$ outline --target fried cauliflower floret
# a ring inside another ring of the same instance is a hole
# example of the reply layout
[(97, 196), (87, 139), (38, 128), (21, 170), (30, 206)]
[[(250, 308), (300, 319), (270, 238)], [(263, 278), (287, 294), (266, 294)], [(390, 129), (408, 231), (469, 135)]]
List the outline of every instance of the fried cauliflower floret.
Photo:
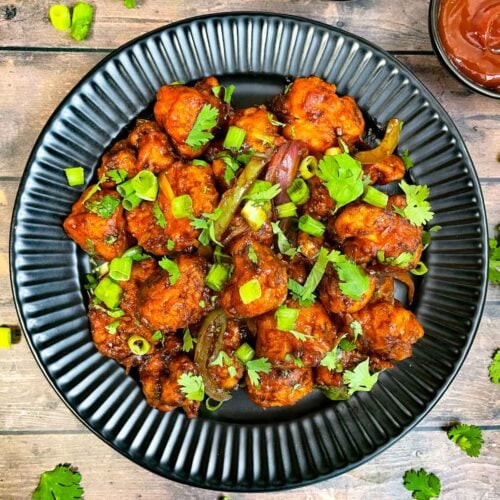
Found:
[(155, 173), (161, 172), (165, 170), (174, 163), (175, 159), (173, 149), (166, 135), (161, 130), (158, 124), (152, 121), (139, 119), (136, 126), (129, 136), (128, 141), (137, 151), (137, 170), (149, 170)]
[(131, 239), (126, 230), (126, 224), (119, 195), (115, 191), (103, 189), (89, 196), (93, 188), (89, 186), (73, 206), (71, 212), (65, 220), (63, 226), (66, 233), (86, 252), (99, 259), (110, 260), (121, 255), (130, 245)]
[(412, 356), (412, 345), (424, 335), (424, 330), (413, 313), (402, 306), (399, 302), (395, 300), (394, 304), (380, 302), (369, 304), (364, 308), (354, 313), (352, 317), (361, 324), (363, 333), (358, 339), (358, 347), (360, 351), (369, 355), (373, 353), (384, 360), (399, 361)]
[[(191, 197), (194, 217), (199, 217), (203, 213), (212, 213), (218, 205), (219, 196), (214, 184), (211, 168), (188, 165), (179, 162), (172, 166), (164, 174), (168, 189), (163, 189), (164, 182), (160, 179), (160, 189), (156, 202), (143, 202), (136, 208), (127, 212), (126, 216), (129, 230), (145, 250), (156, 255), (164, 255), (174, 252), (190, 250), (196, 245), (200, 231), (192, 226), (190, 217), (176, 218), (172, 211), (172, 198), (187, 194)], [(173, 246), (168, 248), (169, 239)]]
[(137, 164), (136, 152), (134, 150), (129, 144), (127, 140), (122, 140), (117, 142), (103, 155), (100, 166), (98, 170), (98, 179), (102, 179), (101, 186), (105, 188), (110, 188), (116, 185), (116, 182), (108, 176), (110, 171), (118, 170), (125, 171), (127, 179), (136, 175), (140, 170)]
[(161, 411), (167, 412), (179, 407), (182, 407), (189, 419), (190, 418), (196, 417), (200, 406), (200, 402), (188, 399), (187, 395), (182, 391), (179, 382), (180, 377), (184, 374), (198, 375), (198, 369), (196, 365), (189, 357), (184, 354), (177, 354), (180, 349), (180, 343), (178, 340), (178, 346), (154, 354), (147, 359), (140, 367), (139, 371), (143, 392), (147, 400), (148, 404)]
[(245, 219), (241, 214), (238, 214), (233, 217), (229, 226), (222, 238), (222, 242), (225, 247), (231, 248), (231, 245), (239, 240), (243, 237), (259, 242), (267, 246), (271, 246), (273, 242), (274, 236), (271, 224), (269, 221), (264, 222), (260, 228), (256, 231), (252, 230)]
[(240, 360), (235, 355), (236, 350), (240, 347), (242, 338), (238, 323), (230, 318), (227, 322), (227, 326), (223, 336), (221, 350), (225, 355), (220, 357), (220, 362), (217, 362), (218, 353), (217, 352), (213, 360), (208, 366), (208, 373), (218, 387), (225, 390), (230, 390), (235, 388), (238, 384), (244, 373), (244, 367)]
[(405, 172), (405, 167), (401, 158), (395, 155), (389, 155), (382, 161), (372, 164), (363, 165), (364, 174), (370, 177), (372, 184), (378, 184), (383, 185), (391, 183), (391, 182), (403, 179)]
[(159, 330), (167, 332), (174, 332), (178, 329), (186, 327), (191, 324), (199, 321), (206, 315), (209, 302), (209, 290), (205, 285), (204, 281), (208, 268), (208, 264), (203, 258), (189, 255), (181, 255), (175, 260), (180, 274), (175, 284), (171, 284), (169, 274), (161, 269), (152, 274), (140, 287), (138, 293), (138, 313), (143, 323), (153, 330)]
[(318, 220), (325, 219), (331, 215), (335, 207), (335, 202), (329, 194), (328, 190), (321, 180), (315, 176), (307, 181), (310, 192), (310, 198), (304, 205), (304, 213)]
[[(203, 106), (208, 105), (215, 107), (218, 111), (217, 127), (221, 125), (225, 116), (225, 105), (210, 91), (214, 87), (219, 86), (219, 82), (213, 76), (198, 83), (194, 88), (181, 85), (166, 85), (161, 87), (157, 94), (157, 100), (154, 107), (154, 114), (157, 121), (167, 133), (179, 153), (185, 157), (191, 159), (200, 156), (208, 146), (208, 142), (198, 147), (191, 147), (186, 142)], [(205, 131), (213, 134), (216, 127)]]
[[(241, 318), (251, 318), (273, 310), (285, 301), (287, 294), (287, 279), (286, 266), (270, 248), (258, 242), (246, 238), (242, 238), (233, 245), (231, 251), (233, 258), (234, 272), (230, 280), (220, 294), (221, 306), (228, 316)], [(261, 293), (260, 297), (247, 304), (243, 303), (239, 288), (254, 278), (259, 282)], [(257, 257), (256, 262), (251, 261), (248, 253), (251, 245)]]
[(230, 120), (230, 125), (243, 129), (246, 133), (243, 145), (243, 149), (249, 149), (259, 153), (266, 153), (279, 146), (285, 142), (279, 133), (279, 126), (273, 124), (271, 120), (275, 121), (275, 116), (264, 106), (245, 108), (236, 110)]
[(342, 246), (344, 253), (351, 259), (358, 263), (365, 263), (376, 262), (378, 251), (384, 252), (384, 259), (394, 259), (405, 253), (413, 254), (411, 260), (399, 266), (399, 269), (413, 269), (419, 261), (423, 249), (421, 241), (422, 227), (413, 225), (406, 219), (393, 211), (392, 206), (397, 204), (402, 197), (391, 197), (386, 209), (379, 208), (362, 202), (354, 203), (347, 206), (340, 212), (334, 222), (334, 231), (337, 239)]
[(253, 385), (247, 373), (246, 384), (250, 400), (254, 403), (264, 408), (275, 406), (287, 406), (295, 404), (313, 390), (312, 371), (310, 368), (296, 368), (284, 370), (276, 368), (267, 373), (259, 372), (260, 380), (259, 385)]
[(273, 102), (273, 108), (279, 117), (287, 124), (283, 130), (283, 134), (286, 138), (300, 140), (306, 144), (311, 152), (323, 153), (330, 147), (338, 145), (337, 137), (341, 137), (349, 146), (359, 140), (364, 131), (365, 124), (361, 111), (350, 96), (340, 97), (336, 94), (336, 86), (315, 76), (295, 79), (286, 93), (276, 97)]
[(282, 368), (309, 367), (317, 366), (326, 353), (332, 349), (336, 336), (336, 329), (322, 305), (317, 302), (308, 307), (301, 307), (294, 300), (289, 300), (286, 306), (299, 310), (298, 318), (292, 332), (278, 329), (274, 311), (259, 317), (257, 321), (257, 330), (256, 353), (257, 357), (267, 357), (273, 366)]
[(373, 274), (366, 274), (369, 280), (369, 287), (359, 300), (352, 299), (343, 293), (340, 288), (338, 274), (330, 263), (320, 284), (319, 295), (320, 299), (325, 309), (334, 314), (342, 314), (355, 312), (363, 308), (371, 299), (375, 291), (377, 280)]

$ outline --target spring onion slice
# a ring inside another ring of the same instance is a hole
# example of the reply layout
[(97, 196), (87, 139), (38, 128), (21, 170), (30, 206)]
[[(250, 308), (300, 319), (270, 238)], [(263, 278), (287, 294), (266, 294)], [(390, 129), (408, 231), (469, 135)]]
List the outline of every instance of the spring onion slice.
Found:
[(223, 402), (224, 401), (216, 401), (210, 398), (207, 398), (205, 401), (205, 405), (208, 411), (215, 411), (219, 409), (222, 406)]
[(244, 343), (236, 350), (235, 355), (241, 362), (245, 364), (249, 361), (253, 359), (255, 355), (255, 351), (248, 343)]
[(84, 184), (84, 171), (83, 167), (77, 166), (79, 167), (70, 167), (65, 169), (65, 174), (67, 179), (68, 185), (72, 187), (82, 185)]
[(81, 41), (87, 38), (92, 23), (93, 17), (94, 7), (88, 3), (82, 2), (77, 2), (73, 8), (72, 18), (71, 25), (71, 37), (77, 41)]
[(254, 231), (258, 231), (267, 220), (268, 216), (268, 212), (264, 206), (251, 200), (249, 200), (244, 206), (241, 211), (241, 214), (244, 218), (250, 227)]
[(325, 229), (325, 225), (319, 221), (306, 214), (305, 214), (299, 218), (298, 226), (300, 230), (305, 232), (310, 235), (316, 237), (320, 237), (324, 235)]
[(417, 276), (420, 276), (426, 274), (428, 271), (428, 269), (426, 265), (421, 261), (419, 261), (415, 268), (412, 271), (411, 269), (411, 273)]
[(362, 200), (369, 204), (379, 208), (386, 208), (387, 204), (389, 198), (387, 194), (382, 192), (371, 186), (367, 186), (365, 193)]
[(248, 281), (239, 287), (239, 294), (242, 302), (246, 305), (257, 300), (261, 297), (262, 293), (260, 282), (255, 278)]
[(275, 314), (275, 318), (277, 322), (277, 327), (279, 330), (286, 331), (294, 330), (299, 315), (299, 311), (298, 309), (281, 306), (276, 310)]
[(303, 179), (307, 180), (311, 178), (316, 175), (318, 162), (316, 158), (310, 155), (304, 158), (301, 162), (299, 166), (299, 172)]
[(187, 194), (186, 194), (175, 197), (172, 201), (171, 204), (173, 214), (176, 219), (185, 218), (191, 217), (193, 213), (193, 205), (191, 197)]
[(280, 219), (291, 217), (296, 217), (297, 215), (297, 209), (296, 205), (292, 202), (288, 202), (276, 206), (276, 208), (277, 214)]
[(132, 257), (118, 257), (120, 258), (115, 258), (111, 261), (109, 269), (109, 275), (113, 280), (118, 281), (128, 281), (130, 278), (132, 267)]
[(8, 349), (11, 348), (12, 342), (12, 329), (8, 327), (0, 327), (0, 348)]
[(104, 277), (94, 289), (94, 295), (106, 305), (110, 309), (115, 309), (119, 305), (123, 291), (122, 288), (109, 277)]
[(156, 200), (157, 195), (158, 191), (158, 181), (156, 177), (152, 172), (144, 170), (138, 173), (132, 180), (132, 186), (134, 189), (136, 195), (143, 200), (152, 201)]
[(225, 283), (229, 277), (229, 266), (221, 263), (217, 263), (212, 265), (205, 279), (206, 285), (211, 289), (215, 291), (221, 291)]
[(129, 347), (133, 354), (140, 356), (145, 354), (149, 351), (151, 346), (149, 342), (144, 338), (138, 335), (132, 335), (127, 342)]
[(308, 186), (305, 181), (301, 178), (296, 178), (287, 190), (287, 193), (290, 198), (292, 202), (298, 205), (302, 205), (308, 201), (310, 197), (310, 191)]
[(143, 200), (133, 192), (122, 199), (122, 206), (123, 206), (125, 210), (129, 211), (133, 209), (138, 207), (139, 205)]
[(52, 26), (56, 29), (60, 31), (67, 31), (71, 26), (71, 16), (70, 11), (68, 7), (64, 5), (57, 4), (51, 6), (49, 12), (49, 16)]
[(167, 258), (168, 257), (163, 257), (158, 263), (160, 267), (166, 271), (169, 275), (169, 282), (171, 286), (176, 284), (180, 276), (180, 271), (176, 262)]
[(246, 134), (245, 130), (235, 126), (230, 126), (227, 132), (225, 139), (223, 143), (223, 148), (232, 150), (236, 151), (240, 150), (243, 144)]

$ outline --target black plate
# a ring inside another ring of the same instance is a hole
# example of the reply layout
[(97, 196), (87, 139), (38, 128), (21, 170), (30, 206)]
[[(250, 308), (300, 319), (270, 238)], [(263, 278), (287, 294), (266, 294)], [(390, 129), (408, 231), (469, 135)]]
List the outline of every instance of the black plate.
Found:
[[(485, 295), (487, 238), (485, 213), (478, 179), (464, 144), (453, 122), (427, 90), (401, 63), (366, 41), (342, 31), (316, 22), (279, 15), (251, 13), (230, 14), (198, 18), (170, 25), (127, 44), (102, 61), (64, 100), (40, 135), (24, 173), (13, 216), (11, 238), (12, 285), (19, 317), (34, 355), (55, 390), (78, 417), (101, 438), (133, 461), (167, 478), (205, 488), (239, 491), (267, 491), (299, 486), (341, 474), (373, 457), (415, 425), (439, 399), (462, 363), (479, 323)], [(314, 393), (291, 408), (263, 410), (249, 403), (242, 390), (216, 414), (203, 411), (198, 419), (189, 421), (180, 410), (165, 415), (147, 406), (137, 382), (116, 363), (99, 354), (91, 342), (85, 308), (83, 275), (89, 266), (88, 259), (65, 235), (60, 225), (82, 189), (67, 187), (63, 170), (68, 165), (82, 164), (90, 180), (103, 151), (135, 118), (149, 109), (159, 85), (176, 80), (192, 81), (209, 74), (221, 75), (223, 82), (236, 82), (235, 105), (259, 103), (281, 90), (287, 76), (316, 74), (337, 84), (339, 93), (352, 95), (372, 124), (384, 124), (394, 115), (405, 121), (400, 148), (409, 149), (416, 164), (410, 174), (414, 181), (430, 185), (434, 224), (442, 225), (425, 257), (429, 272), (418, 285), (414, 310), (427, 332), (416, 346), (413, 357), (384, 373), (371, 393), (357, 393), (347, 402), (333, 403)]]

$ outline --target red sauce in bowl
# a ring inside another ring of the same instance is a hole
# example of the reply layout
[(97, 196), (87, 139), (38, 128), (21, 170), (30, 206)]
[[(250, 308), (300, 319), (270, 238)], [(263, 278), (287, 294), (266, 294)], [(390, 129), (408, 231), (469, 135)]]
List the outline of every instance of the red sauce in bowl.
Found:
[(473, 81), (491, 90), (500, 92), (500, 0), (441, 0), (438, 18), (439, 35), (444, 49), (450, 60), (460, 72)]

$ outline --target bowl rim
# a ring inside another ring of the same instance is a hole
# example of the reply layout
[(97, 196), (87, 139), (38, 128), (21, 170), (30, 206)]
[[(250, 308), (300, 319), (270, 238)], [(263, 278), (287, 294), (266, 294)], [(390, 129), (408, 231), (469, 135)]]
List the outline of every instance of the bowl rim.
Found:
[(438, 23), (439, 9), (441, 0), (431, 0), (429, 7), (429, 15), (428, 19), (429, 29), (429, 34), (434, 51), (443, 65), (445, 66), (452, 75), (468, 87), (478, 93), (494, 99), (500, 99), (500, 92), (496, 92), (488, 89), (476, 83), (472, 80), (464, 75), (450, 60), (441, 42), (438, 27)]

